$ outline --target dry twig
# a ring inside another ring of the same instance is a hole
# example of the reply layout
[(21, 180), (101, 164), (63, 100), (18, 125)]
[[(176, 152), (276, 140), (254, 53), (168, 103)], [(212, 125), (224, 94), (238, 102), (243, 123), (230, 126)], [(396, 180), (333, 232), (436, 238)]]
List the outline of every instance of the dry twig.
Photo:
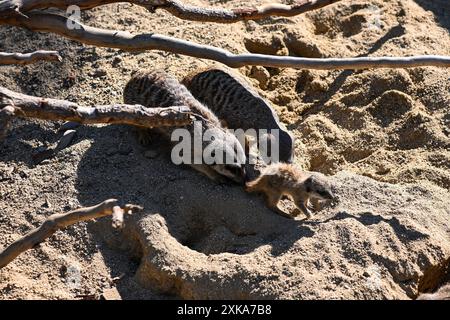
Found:
[(157, 9), (162, 9), (181, 19), (195, 21), (223, 23), (233, 23), (245, 20), (255, 20), (275, 16), (291, 17), (335, 3), (341, 0), (300, 0), (291, 5), (275, 4), (268, 4), (261, 7), (246, 7), (229, 9), (217, 8), (213, 7), (205, 8), (195, 6), (187, 5), (180, 1), (176, 0), (81, 0), (0, 0), (0, 15), (12, 17), (21, 15), (31, 10), (53, 7), (54, 8), (65, 9), (72, 5), (77, 5), (81, 10), (89, 9), (106, 4), (122, 2), (126, 2), (144, 7), (153, 12)]
[(58, 120), (73, 121), (85, 124), (97, 124), (101, 123), (110, 124), (125, 124), (148, 128), (168, 126), (182, 126), (191, 123), (192, 119), (190, 109), (184, 106), (177, 106), (166, 108), (146, 108), (140, 105), (128, 105), (122, 104), (98, 106), (81, 106), (75, 103), (63, 100), (52, 99), (30, 96), (12, 91), (0, 86), (0, 138), (2, 133), (5, 134), (9, 121), (13, 116), (27, 118), (33, 118), (47, 120)]
[(90, 220), (114, 214), (116, 215), (116, 221), (114, 222), (114, 226), (121, 227), (123, 222), (123, 214), (130, 214), (134, 211), (142, 210), (142, 208), (138, 206), (129, 204), (121, 206), (116, 199), (109, 199), (95, 206), (78, 209), (64, 214), (54, 214), (48, 217), (42, 225), (28, 233), (24, 236), (10, 245), (0, 252), (0, 269), (4, 267), (17, 257), (20, 254), (36, 246), (52, 235), (58, 230), (82, 221)]
[(23, 65), (35, 63), (39, 61), (62, 61), (61, 56), (55, 51), (47, 51), (42, 50), (29, 53), (24, 54), (20, 53), (10, 53), (0, 52), (0, 65), (13, 65), (11, 64), (19, 65)]
[(198, 44), (158, 34), (149, 34), (133, 35), (127, 32), (108, 30), (86, 26), (68, 18), (54, 14), (30, 13), (28, 18), (20, 17), (4, 20), (0, 22), (27, 28), (34, 31), (52, 32), (83, 43), (97, 46), (123, 49), (127, 51), (160, 50), (189, 56), (217, 61), (234, 68), (242, 67), (248, 65), (259, 65), (273, 67), (285, 67), (309, 69), (356, 69), (379, 68), (404, 68), (426, 66), (450, 67), (450, 56), (424, 56), (402, 57), (368, 57), (346, 58), (329, 58), (325, 59), (267, 55), (259, 54), (233, 54), (225, 50), (211, 46)]

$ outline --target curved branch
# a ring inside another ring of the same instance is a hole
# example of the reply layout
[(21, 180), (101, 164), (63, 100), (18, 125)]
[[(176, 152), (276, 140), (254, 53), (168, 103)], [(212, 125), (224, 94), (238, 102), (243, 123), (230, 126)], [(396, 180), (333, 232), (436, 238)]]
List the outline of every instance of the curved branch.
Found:
[(248, 65), (259, 65), (271, 67), (285, 67), (311, 69), (356, 69), (379, 68), (404, 68), (426, 66), (450, 67), (450, 56), (425, 56), (403, 57), (369, 57), (347, 58), (329, 58), (325, 59), (267, 55), (259, 54), (233, 54), (226, 50), (211, 46), (198, 44), (179, 39), (157, 34), (143, 34), (135, 36), (127, 32), (106, 30), (87, 26), (65, 17), (53, 14), (33, 13), (27, 18), (19, 17), (0, 22), (23, 27), (36, 31), (52, 32), (83, 43), (92, 45), (122, 49), (128, 51), (158, 50), (217, 61), (234, 68), (242, 67)]
[(54, 214), (48, 217), (41, 226), (33, 230), (1, 251), (0, 252), (0, 269), (4, 267), (22, 253), (34, 247), (52, 235), (58, 230), (82, 221), (90, 220), (110, 215), (113, 215), (113, 226), (118, 227), (122, 227), (123, 217), (124, 213), (130, 214), (134, 211), (142, 210), (142, 208), (138, 206), (129, 204), (121, 206), (116, 199), (109, 199), (95, 206), (78, 209), (64, 214)]
[(156, 9), (162, 9), (181, 19), (195, 21), (223, 23), (233, 23), (245, 20), (255, 20), (275, 16), (291, 17), (341, 1), (342, 0), (299, 0), (292, 5), (276, 4), (270, 4), (259, 7), (247, 7), (228, 9), (210, 7), (206, 8), (188, 5), (178, 0), (130, 0), (126, 1), (114, 0), (48, 0), (44, 1), (34, 0), (0, 0), (0, 16), (3, 12), (11, 16), (27, 12), (31, 10), (53, 7), (54, 8), (65, 9), (72, 5), (76, 5), (84, 10), (111, 3), (126, 2), (141, 6), (146, 8), (152, 12)]
[(21, 53), (10, 53), (0, 52), (0, 65), (11, 65), (13, 64), (18, 65), (22, 65), (31, 64), (40, 61), (57, 61), (61, 62), (62, 58), (57, 51), (48, 51), (40, 50), (30, 53), (23, 54)]
[(192, 122), (191, 114), (188, 107), (180, 106), (176, 106), (168, 108), (148, 108), (138, 105), (123, 105), (89, 106), (91, 107), (80, 106), (70, 101), (43, 98), (26, 95), (12, 91), (0, 86), (0, 116), (4, 113), (5, 125), (12, 116), (28, 118), (34, 118), (46, 120), (62, 120), (79, 122), (85, 124), (97, 124), (101, 123), (112, 124), (125, 124), (149, 128), (167, 126), (182, 126)]

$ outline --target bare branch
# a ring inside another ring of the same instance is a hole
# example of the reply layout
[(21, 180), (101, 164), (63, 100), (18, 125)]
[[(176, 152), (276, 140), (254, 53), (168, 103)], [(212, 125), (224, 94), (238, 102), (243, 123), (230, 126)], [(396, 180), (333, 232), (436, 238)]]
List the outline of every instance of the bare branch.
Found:
[(127, 32), (106, 30), (87, 26), (59, 15), (38, 13), (31, 13), (28, 18), (20, 17), (12, 19), (0, 20), (0, 24), (4, 23), (24, 27), (36, 31), (52, 32), (83, 43), (97, 46), (123, 49), (127, 51), (160, 50), (189, 56), (217, 61), (234, 68), (242, 67), (248, 65), (259, 65), (271, 67), (286, 67), (308, 69), (356, 69), (379, 68), (404, 68), (426, 66), (450, 67), (450, 56), (444, 56), (383, 57), (333, 58), (324, 59), (266, 55), (260, 54), (233, 54), (225, 50), (211, 46), (198, 44), (179, 39), (157, 34), (149, 34), (133, 35)]
[(130, 0), (126, 1), (114, 0), (48, 0), (44, 1), (34, 0), (0, 0), (0, 14), (4, 11), (6, 15), (12, 16), (27, 12), (31, 10), (53, 7), (54, 8), (65, 9), (71, 5), (76, 5), (83, 9), (89, 9), (106, 4), (122, 2), (126, 2), (138, 5), (146, 8), (152, 12), (156, 9), (162, 9), (181, 19), (195, 21), (223, 23), (233, 23), (245, 20), (255, 20), (275, 16), (291, 17), (335, 3), (341, 0), (300, 0), (292, 5), (276, 4), (270, 4), (259, 7), (246, 7), (230, 9), (216, 8), (212, 7), (206, 8), (188, 5), (178, 0)]
[[(326, 0), (298, 1), (292, 5), (276, 4), (269, 4), (259, 7), (247, 7), (230, 9), (212, 8), (203, 8), (186, 5), (179, 1), (175, 0), (169, 0), (160, 7), (173, 15), (181, 19), (195, 21), (225, 23), (233, 23), (245, 20), (256, 20), (276, 16), (290, 17), (302, 14), (308, 11), (315, 10), (339, 1), (341, 0)], [(154, 7), (159, 8), (159, 6)]]
[(95, 206), (83, 208), (63, 214), (54, 214), (48, 217), (42, 225), (28, 233), (24, 236), (10, 245), (0, 252), (0, 269), (4, 267), (17, 257), (19, 255), (29, 249), (33, 248), (59, 230), (79, 222), (95, 219), (106, 216), (111, 215), (115, 212), (120, 212), (120, 214), (126, 213), (130, 214), (134, 211), (142, 210), (142, 207), (131, 205), (120, 206), (117, 200), (113, 199), (109, 199)]
[(35, 63), (39, 61), (57, 61), (61, 62), (62, 59), (58, 52), (54, 51), (48, 51), (41, 50), (26, 54), (18, 53), (10, 53), (0, 52), (0, 65), (10, 65), (14, 64), (19, 65), (23, 65)]
[(4, 107), (13, 106), (13, 110), (9, 109), (9, 117), (14, 116), (47, 120), (58, 120), (73, 121), (85, 124), (96, 124), (100, 123), (113, 124), (125, 124), (148, 128), (168, 126), (182, 126), (192, 122), (191, 114), (189, 108), (184, 106), (176, 106), (168, 108), (146, 108), (140, 105), (126, 105), (122, 104), (99, 106), (80, 106), (70, 101), (43, 98), (26, 95), (12, 91), (0, 86), (0, 111), (7, 113)]

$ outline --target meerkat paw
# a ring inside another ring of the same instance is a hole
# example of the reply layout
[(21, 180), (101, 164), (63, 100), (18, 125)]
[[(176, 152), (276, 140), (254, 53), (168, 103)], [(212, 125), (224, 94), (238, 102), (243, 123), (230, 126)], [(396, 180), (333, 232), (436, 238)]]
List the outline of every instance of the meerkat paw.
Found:
[(311, 210), (309, 210), (306, 206), (305, 209), (304, 214), (305, 214), (307, 218), (305, 219), (309, 219), (313, 217), (313, 214)]
[(309, 213), (305, 213), (306, 217), (306, 220), (308, 220), (312, 218), (313, 216), (311, 213), (307, 214)]
[(310, 199), (308, 202), (307, 207), (309, 210), (316, 211), (320, 211), (322, 209), (323, 205), (321, 200), (317, 199)]
[(313, 214), (307, 207), (304, 213), (306, 215), (306, 219), (311, 219), (313, 215)]
[(313, 215), (313, 214), (304, 203), (300, 203), (302, 204), (298, 204), (298, 208), (302, 213), (306, 215), (307, 219), (310, 219)]

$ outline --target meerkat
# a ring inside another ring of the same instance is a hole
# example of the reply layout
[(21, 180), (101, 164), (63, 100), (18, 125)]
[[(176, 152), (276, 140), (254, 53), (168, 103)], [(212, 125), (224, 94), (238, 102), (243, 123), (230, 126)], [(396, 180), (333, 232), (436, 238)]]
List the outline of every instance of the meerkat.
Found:
[(246, 192), (260, 192), (265, 194), (266, 198), (266, 203), (269, 208), (281, 215), (288, 218), (293, 218), (292, 216), (279, 209), (277, 205), (283, 195), (291, 197), (298, 209), (306, 215), (308, 219), (312, 217), (312, 213), (308, 207), (309, 201), (313, 199), (322, 200), (333, 200), (334, 196), (331, 189), (331, 186), (326, 176), (317, 172), (308, 172), (302, 171), (292, 164), (282, 163), (275, 163), (265, 167), (258, 178), (252, 181), (246, 183)]
[[(234, 159), (229, 163), (218, 163), (206, 164), (202, 161), (201, 165), (191, 162), (190, 166), (206, 175), (211, 179), (220, 182), (224, 182), (224, 177), (228, 178), (238, 183), (243, 184), (245, 180), (245, 173), (243, 163), (245, 163), (245, 154), (241, 145), (233, 134), (224, 129), (215, 114), (193, 97), (191, 93), (173, 76), (161, 70), (153, 70), (149, 71), (139, 71), (135, 73), (126, 85), (123, 95), (125, 104), (139, 104), (149, 108), (158, 107), (181, 106), (187, 106), (193, 114), (197, 123), (201, 123), (201, 129), (202, 137), (206, 130), (212, 133), (213, 139), (210, 141), (202, 141), (202, 151), (192, 146), (193, 154), (200, 152), (203, 160), (203, 150), (209, 146), (219, 146), (223, 152), (224, 159)], [(155, 129), (170, 140), (173, 131), (178, 128), (168, 127)], [(186, 128), (194, 138), (195, 124), (190, 124), (180, 128)]]
[(424, 293), (418, 296), (416, 300), (450, 300), (450, 284), (448, 284), (441, 287), (434, 293)]
[[(220, 119), (224, 121), (227, 127), (231, 129), (243, 129), (244, 131), (250, 129), (267, 129), (268, 133), (265, 137), (269, 146), (273, 135), (270, 134), (270, 130), (279, 129), (279, 160), (283, 162), (292, 163), (293, 159), (294, 141), (293, 135), (283, 127), (275, 111), (271, 106), (269, 102), (262, 98), (252, 86), (242, 77), (236, 73), (221, 67), (211, 67), (189, 74), (181, 81), (193, 95), (197, 99), (209, 107)], [(256, 142), (260, 143), (259, 137)]]

